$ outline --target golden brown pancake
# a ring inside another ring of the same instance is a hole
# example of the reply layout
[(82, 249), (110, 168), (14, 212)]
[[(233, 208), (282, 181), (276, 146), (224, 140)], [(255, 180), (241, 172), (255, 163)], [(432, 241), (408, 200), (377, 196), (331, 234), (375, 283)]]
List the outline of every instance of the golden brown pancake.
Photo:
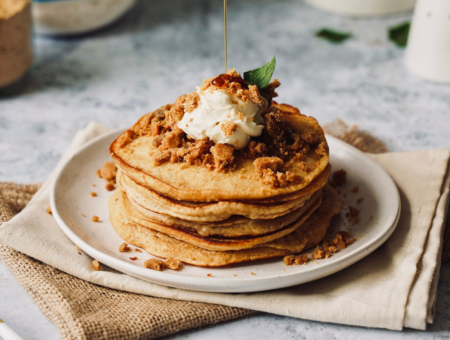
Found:
[(126, 195), (118, 189), (112, 196), (113, 201), (118, 198), (119, 208), (124, 219), (132, 221), (168, 235), (181, 241), (189, 243), (205, 249), (222, 251), (246, 249), (275, 240), (291, 233), (303, 224), (308, 218), (319, 206), (321, 202), (321, 197), (310, 204), (309, 209), (294, 222), (274, 232), (255, 237), (226, 238), (208, 237), (204, 237), (195, 232), (189, 232), (183, 229), (176, 228), (172, 226), (154, 222), (147, 219), (136, 211), (130, 208), (130, 204), (126, 205)]
[(253, 219), (271, 219), (282, 216), (303, 206), (311, 197), (312, 193), (294, 200), (275, 203), (266, 203), (262, 204), (226, 201), (206, 203), (178, 201), (168, 198), (152, 190), (137, 183), (119, 170), (117, 174), (117, 182), (119, 187), (125, 192), (132, 202), (141, 213), (147, 216), (146, 210), (175, 217), (186, 220), (200, 222), (224, 221), (234, 215), (238, 215)]
[(218, 267), (241, 262), (278, 257), (299, 253), (316, 245), (324, 238), (332, 217), (339, 213), (344, 203), (336, 192), (329, 186), (325, 186), (322, 204), (302, 225), (293, 232), (281, 238), (253, 248), (240, 250), (222, 251), (209, 250), (201, 248), (189, 243), (178, 240), (165, 234), (126, 219), (120, 207), (119, 200), (109, 199), (110, 220), (117, 233), (127, 242), (141, 248), (158, 257), (178, 259), (185, 263), (200, 266)]
[[(128, 218), (139, 224), (146, 225), (146, 221), (165, 225), (180, 229), (206, 237), (223, 237), (227, 238), (244, 237), (253, 237), (267, 235), (282, 229), (298, 220), (322, 195), (322, 189), (320, 189), (300, 208), (292, 212), (274, 219), (266, 220), (251, 219), (240, 216), (233, 216), (228, 219), (223, 221), (202, 223), (183, 220), (169, 215), (154, 213), (146, 209), (140, 209), (140, 206), (132, 203), (124, 192), (121, 198), (124, 202), (124, 209)], [(145, 216), (139, 212), (144, 210)]]
[(302, 115), (298, 110), (288, 110), (280, 113), (286, 127), (300, 134), (306, 131), (313, 132), (323, 144), (327, 154), (319, 155), (312, 149), (307, 153), (303, 160), (306, 165), (307, 171), (300, 166), (300, 161), (292, 163), (289, 170), (302, 178), (302, 180), (284, 187), (274, 187), (261, 183), (253, 164), (253, 160), (240, 155), (235, 156), (236, 170), (223, 172), (217, 171), (211, 171), (205, 167), (201, 166), (167, 162), (156, 166), (151, 160), (151, 155), (157, 151), (157, 147), (153, 145), (154, 136), (146, 135), (140, 136), (125, 145), (119, 143), (120, 137), (110, 145), (110, 153), (116, 164), (126, 175), (138, 183), (174, 200), (198, 202), (210, 202), (228, 200), (256, 200), (294, 193), (308, 186), (327, 167), (329, 158), (328, 153), (328, 147), (323, 130), (314, 118)]

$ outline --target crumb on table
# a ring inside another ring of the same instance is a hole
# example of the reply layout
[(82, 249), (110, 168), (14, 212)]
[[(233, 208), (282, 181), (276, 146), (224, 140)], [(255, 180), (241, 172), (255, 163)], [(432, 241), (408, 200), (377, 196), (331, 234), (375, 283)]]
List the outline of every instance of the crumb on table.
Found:
[(359, 203), (363, 202), (364, 200), (364, 198), (362, 197), (360, 198), (358, 198), (356, 202)]
[(98, 216), (93, 215), (95, 216), (92, 217), (92, 221), (95, 222), (99, 222), (100, 221)]
[(142, 253), (142, 250), (136, 248), (135, 251), (135, 252)]
[(213, 275), (209, 273), (208, 272), (207, 277), (213, 277)]
[(353, 193), (358, 193), (359, 191), (359, 187), (358, 186), (354, 187), (351, 191)]
[(139, 257), (130, 257), (130, 260), (134, 261), (139, 259), (137, 258)]
[(130, 250), (130, 248), (126, 242), (125, 242), (121, 244), (118, 249), (120, 253), (121, 252), (126, 252)]
[(98, 260), (95, 260), (92, 262), (92, 266), (95, 271), (100, 271), (101, 267), (100, 269), (100, 264)]
[(96, 197), (97, 195), (97, 193), (93, 192), (92, 192), (89, 194), (93, 197)]
[(147, 260), (144, 263), (144, 267), (150, 269), (158, 271), (162, 271), (164, 266), (164, 264), (162, 260), (154, 258)]
[(101, 171), (102, 170), (98, 169), (96, 170), (96, 174), (98, 178), (102, 178)]
[(48, 214), (52, 214), (52, 211), (50, 205), (46, 210), (46, 211)]

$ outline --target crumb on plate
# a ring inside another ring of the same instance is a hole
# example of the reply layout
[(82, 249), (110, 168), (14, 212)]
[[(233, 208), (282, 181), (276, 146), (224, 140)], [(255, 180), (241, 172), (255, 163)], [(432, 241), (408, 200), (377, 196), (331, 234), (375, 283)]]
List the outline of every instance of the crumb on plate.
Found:
[(178, 270), (180, 268), (181, 262), (180, 260), (172, 258), (169, 258), (164, 261), (164, 267), (167, 268), (174, 270)]
[(120, 253), (121, 252), (126, 252), (130, 250), (130, 248), (126, 242), (125, 242), (121, 244), (118, 249)]
[(150, 269), (158, 271), (162, 271), (164, 266), (164, 264), (162, 260), (154, 258), (147, 260), (144, 263), (144, 267)]

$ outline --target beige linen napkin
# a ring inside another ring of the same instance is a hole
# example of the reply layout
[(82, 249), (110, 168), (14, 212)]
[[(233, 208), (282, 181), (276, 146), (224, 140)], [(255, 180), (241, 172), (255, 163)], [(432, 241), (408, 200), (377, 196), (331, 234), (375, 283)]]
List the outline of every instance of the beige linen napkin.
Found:
[[(58, 227), (52, 216), (46, 213), (50, 184), (61, 165), (55, 171), (22, 212), (0, 227), (0, 242), (65, 272), (90, 282), (115, 289), (157, 297), (211, 303), (245, 308), (312, 320), (362, 326), (400, 330), (405, 326), (424, 330), (427, 322), (432, 322), (439, 267), (440, 248), (450, 183), (448, 168), (450, 150), (431, 150), (405, 153), (392, 153), (372, 156), (393, 178), (399, 189), (402, 202), (402, 215), (397, 229), (388, 241), (371, 255), (339, 273), (310, 283), (280, 290), (249, 294), (224, 294), (196, 292), (170, 288), (147, 282), (110, 270), (96, 272), (91, 268), (92, 259), (86, 255), (79, 256), (73, 244)], [(92, 122), (85, 130), (78, 133), (62, 162), (70, 157), (77, 148), (92, 138), (107, 130)]]

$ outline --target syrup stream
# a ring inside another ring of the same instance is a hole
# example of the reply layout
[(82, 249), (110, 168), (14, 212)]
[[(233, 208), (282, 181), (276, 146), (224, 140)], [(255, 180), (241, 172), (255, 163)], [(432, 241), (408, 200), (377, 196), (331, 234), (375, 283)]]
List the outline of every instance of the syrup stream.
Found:
[(227, 72), (227, 0), (224, 0), (224, 45), (225, 63), (225, 75)]

